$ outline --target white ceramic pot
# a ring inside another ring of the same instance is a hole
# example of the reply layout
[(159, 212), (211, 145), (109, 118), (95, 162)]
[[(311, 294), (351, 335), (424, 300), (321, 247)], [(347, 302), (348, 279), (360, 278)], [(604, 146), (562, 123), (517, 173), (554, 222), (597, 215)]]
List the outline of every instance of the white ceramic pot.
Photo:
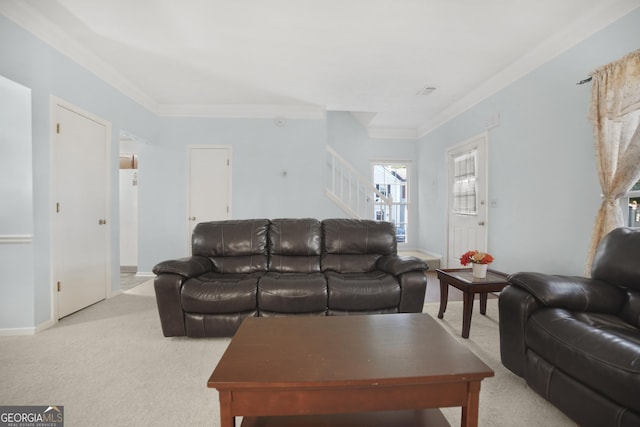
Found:
[(484, 264), (472, 263), (472, 274), (474, 278), (478, 278), (481, 279), (486, 278), (487, 268), (488, 268), (488, 264)]

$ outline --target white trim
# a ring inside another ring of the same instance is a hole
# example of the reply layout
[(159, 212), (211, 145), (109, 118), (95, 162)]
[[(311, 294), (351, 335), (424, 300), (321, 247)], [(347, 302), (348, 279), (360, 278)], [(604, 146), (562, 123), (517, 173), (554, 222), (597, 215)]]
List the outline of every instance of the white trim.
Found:
[[(182, 105), (159, 104), (153, 98), (129, 81), (110, 65), (69, 37), (36, 9), (24, 2), (15, 0), (5, 0), (0, 2), (0, 13), (65, 55), (150, 111), (161, 116), (204, 117), (271, 118), (282, 116), (293, 119), (298, 118), (321, 118), (320, 110), (325, 111), (322, 107), (295, 105), (289, 106), (233, 105)], [(639, 7), (637, 0), (613, 0), (604, 2), (589, 14), (568, 27), (564, 31), (549, 38), (497, 74), (492, 78), (435, 117), (427, 120), (416, 128), (386, 128), (366, 127), (371, 138), (419, 139), (445, 123), (567, 50)], [(586, 76), (575, 76), (579, 79)]]
[(189, 104), (159, 104), (156, 109), (158, 115), (168, 117), (196, 117), (219, 118), (259, 118), (273, 119), (283, 117), (289, 119), (324, 119), (326, 115), (326, 111), (323, 107), (317, 106), (293, 105), (253, 105), (249, 104), (227, 105), (203, 104), (199, 105)]
[(135, 277), (147, 277), (151, 278), (157, 276), (152, 272), (137, 272), (135, 275)]
[(417, 129), (407, 128), (395, 128), (373, 127), (367, 127), (368, 136), (372, 138), (389, 139), (418, 139), (418, 134)]
[(12, 328), (8, 328), (0, 329), (0, 336), (23, 336), (34, 335), (47, 329), (53, 326), (54, 322), (50, 319), (34, 327)]
[(32, 34), (95, 75), (103, 81), (152, 112), (156, 112), (157, 106), (156, 102), (147, 94), (128, 80), (109, 64), (68, 36), (56, 26), (51, 23), (42, 13), (25, 2), (8, 0), (0, 2), (0, 13), (28, 31)]
[(6, 234), (4, 235), (0, 235), (0, 244), (17, 244), (32, 243), (33, 235), (29, 234)]
[[(604, 2), (594, 11), (567, 28), (562, 32), (547, 39), (481, 85), (466, 96), (447, 108), (437, 116), (418, 127), (417, 134), (419, 138), (423, 137), (452, 119), (503, 89), (549, 61), (563, 53), (602, 29), (634, 10), (640, 6), (637, 1), (629, 0), (620, 0), (611, 2)], [(585, 70), (585, 75), (576, 76), (576, 82), (592, 70)]]

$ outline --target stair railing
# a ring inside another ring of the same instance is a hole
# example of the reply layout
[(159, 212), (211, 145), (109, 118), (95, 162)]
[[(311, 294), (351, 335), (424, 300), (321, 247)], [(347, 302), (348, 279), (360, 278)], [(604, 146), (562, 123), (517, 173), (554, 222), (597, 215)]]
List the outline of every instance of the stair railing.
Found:
[(392, 197), (387, 196), (382, 193), (365, 177), (360, 173), (347, 161), (332, 148), (327, 145), (327, 164), (329, 171), (329, 178), (326, 192), (327, 196), (345, 211), (353, 218), (361, 218), (375, 219), (374, 214), (376, 205), (383, 205), (384, 218), (376, 218), (383, 220), (393, 222), (392, 214), (393, 210), (392, 207), (393, 201)]

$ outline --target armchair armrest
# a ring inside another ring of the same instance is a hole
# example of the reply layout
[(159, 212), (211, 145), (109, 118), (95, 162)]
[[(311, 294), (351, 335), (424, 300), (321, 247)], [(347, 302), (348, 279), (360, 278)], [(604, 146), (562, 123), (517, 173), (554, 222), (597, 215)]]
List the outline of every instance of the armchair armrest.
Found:
[(153, 273), (157, 275), (165, 273), (174, 274), (189, 278), (198, 276), (206, 272), (213, 271), (213, 264), (209, 258), (201, 256), (193, 256), (174, 260), (170, 260), (164, 261), (154, 266)]
[(509, 283), (526, 291), (534, 297), (544, 306), (561, 308), (579, 311), (591, 311), (609, 313), (618, 313), (624, 304), (625, 296), (622, 290), (614, 285), (601, 281), (584, 277), (542, 274), (544, 273), (521, 272), (509, 276)]
[(387, 273), (397, 276), (413, 271), (426, 271), (428, 268), (427, 264), (422, 260), (416, 257), (408, 256), (388, 255), (379, 259), (376, 264), (377, 268)]

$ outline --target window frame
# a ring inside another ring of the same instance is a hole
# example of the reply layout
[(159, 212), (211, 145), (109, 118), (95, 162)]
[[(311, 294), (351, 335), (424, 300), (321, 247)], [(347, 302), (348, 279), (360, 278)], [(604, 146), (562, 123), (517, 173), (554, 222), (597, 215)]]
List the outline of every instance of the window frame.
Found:
[[(381, 220), (393, 222), (395, 224), (397, 231), (404, 230), (404, 233), (397, 233), (398, 245), (403, 246), (408, 244), (407, 231), (410, 225), (409, 216), (410, 218), (411, 192), (411, 174), (412, 166), (411, 161), (403, 160), (391, 160), (385, 159), (379, 160), (371, 160), (371, 169), (372, 183), (375, 188), (383, 188), (384, 191), (378, 190), (387, 195), (400, 194), (400, 199), (404, 195), (404, 201), (398, 201), (393, 196), (392, 210), (398, 209), (398, 215), (390, 217), (392, 219), (380, 219), (380, 213), (385, 217), (385, 209), (376, 209), (380, 206), (385, 206), (380, 201), (378, 197), (374, 197), (373, 211), (371, 218), (375, 220)], [(391, 167), (397, 169), (404, 168), (406, 172), (403, 184), (387, 182), (376, 182), (376, 166)], [(404, 215), (401, 214), (402, 207), (404, 207)], [(393, 191), (397, 188), (397, 191)]]

